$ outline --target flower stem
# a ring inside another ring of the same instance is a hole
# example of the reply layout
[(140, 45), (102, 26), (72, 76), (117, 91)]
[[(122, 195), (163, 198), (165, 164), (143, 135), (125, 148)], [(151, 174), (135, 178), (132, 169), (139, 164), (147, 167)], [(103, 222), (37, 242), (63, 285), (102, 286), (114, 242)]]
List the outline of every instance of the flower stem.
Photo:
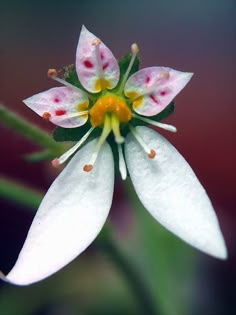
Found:
[(28, 208), (36, 208), (38, 207), (43, 196), (43, 194), (33, 189), (26, 187), (21, 184), (11, 180), (1, 177), (0, 180), (0, 198), (6, 199), (14, 202), (20, 205), (22, 205)]
[(138, 302), (139, 308), (139, 315), (155, 315), (160, 314), (156, 309), (153, 302), (151, 293), (145, 281), (140, 273), (137, 269), (129, 260), (121, 250), (116, 242), (113, 238), (110, 229), (111, 228), (107, 225), (103, 228), (102, 235), (98, 238), (97, 243), (103, 252), (109, 257), (120, 272), (122, 273), (135, 297)]
[(62, 146), (54, 141), (50, 136), (50, 135), (40, 129), (32, 124), (28, 122), (16, 114), (9, 110), (4, 106), (0, 104), (0, 123), (9, 128), (10, 128), (30, 140), (34, 143), (46, 149), (48, 149), (56, 155), (61, 154), (62, 152)]

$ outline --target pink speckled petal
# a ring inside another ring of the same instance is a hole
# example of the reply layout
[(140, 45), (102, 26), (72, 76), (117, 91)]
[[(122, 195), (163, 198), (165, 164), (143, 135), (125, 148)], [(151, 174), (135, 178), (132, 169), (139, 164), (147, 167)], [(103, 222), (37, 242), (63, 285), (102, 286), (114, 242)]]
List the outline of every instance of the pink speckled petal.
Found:
[(88, 116), (87, 114), (79, 116), (79, 112), (85, 111), (89, 104), (88, 99), (84, 92), (77, 91), (72, 89), (68, 87), (55, 87), (43, 92), (39, 93), (28, 98), (23, 101), (25, 104), (39, 115), (44, 118), (48, 118), (53, 124), (66, 128), (73, 128), (78, 127), (86, 123)]
[(161, 112), (173, 99), (185, 86), (189, 81), (193, 74), (185, 72), (178, 71), (167, 67), (148, 67), (150, 68), (145, 68), (137, 72), (130, 77), (126, 83), (124, 90), (126, 96), (134, 100), (133, 103), (133, 108), (138, 114), (146, 116), (152, 116), (157, 114)]
[(90, 92), (95, 93), (100, 92), (102, 88), (112, 89), (118, 84), (119, 78), (120, 73), (118, 64), (114, 56), (108, 47), (102, 42), (93, 34), (90, 32), (83, 26), (81, 31), (76, 53), (76, 70), (80, 81), (84, 88)]

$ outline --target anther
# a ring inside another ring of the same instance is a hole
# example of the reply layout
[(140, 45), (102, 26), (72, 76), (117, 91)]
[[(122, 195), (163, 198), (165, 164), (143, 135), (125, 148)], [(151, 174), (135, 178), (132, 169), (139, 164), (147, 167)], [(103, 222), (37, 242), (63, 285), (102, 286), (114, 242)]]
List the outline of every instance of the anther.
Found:
[(137, 44), (135, 43), (134, 42), (131, 46), (131, 50), (132, 54), (133, 54), (137, 55), (139, 51), (139, 48)]
[(97, 38), (96, 38), (92, 41), (92, 45), (95, 46), (99, 45), (101, 42), (101, 40)]
[(129, 125), (129, 128), (134, 137), (143, 149), (147, 154), (150, 159), (153, 159), (154, 158), (156, 154), (154, 150), (149, 148), (148, 145), (147, 145), (139, 134), (136, 128), (135, 128), (131, 125)]
[(148, 156), (150, 159), (154, 159), (156, 155), (156, 153), (152, 148), (150, 152), (148, 155)]
[(56, 75), (58, 74), (56, 69), (49, 69), (47, 73), (47, 76), (50, 78), (58, 76)]
[(57, 158), (55, 158), (55, 159), (51, 161), (51, 165), (52, 164), (54, 168), (58, 168), (60, 165), (59, 159)]
[(160, 76), (159, 74), (160, 79), (168, 79), (169, 77), (169, 72), (165, 71), (160, 72)]
[(48, 112), (44, 112), (42, 115), (42, 118), (48, 121), (50, 120), (51, 116), (52, 115)]
[(89, 164), (86, 164), (83, 168), (83, 169), (85, 172), (89, 172), (93, 169), (93, 165)]

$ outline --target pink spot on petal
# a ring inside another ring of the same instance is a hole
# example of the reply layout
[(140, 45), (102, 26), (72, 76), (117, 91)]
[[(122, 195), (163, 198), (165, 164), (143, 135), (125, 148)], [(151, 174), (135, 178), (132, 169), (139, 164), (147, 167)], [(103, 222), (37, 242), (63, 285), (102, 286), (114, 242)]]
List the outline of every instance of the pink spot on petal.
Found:
[(163, 90), (159, 92), (160, 97), (161, 96), (164, 96), (168, 94), (169, 91), (165, 90)]
[(104, 71), (109, 65), (109, 63), (107, 62), (103, 65), (102, 69), (103, 68)]
[(57, 97), (56, 97), (52, 100), (56, 103), (59, 103), (60, 101), (61, 100)]
[(94, 67), (92, 63), (88, 60), (86, 60), (83, 62), (85, 67), (88, 68), (93, 68)]
[(145, 80), (145, 82), (147, 85), (150, 81), (150, 77), (148, 75)]
[(159, 101), (152, 93), (149, 97), (151, 98), (153, 102), (154, 102), (158, 105), (159, 105)]
[(55, 115), (57, 116), (61, 116), (66, 114), (66, 111), (62, 109), (59, 109), (55, 111)]
[(104, 58), (104, 55), (102, 51), (100, 55), (101, 60), (105, 59)]

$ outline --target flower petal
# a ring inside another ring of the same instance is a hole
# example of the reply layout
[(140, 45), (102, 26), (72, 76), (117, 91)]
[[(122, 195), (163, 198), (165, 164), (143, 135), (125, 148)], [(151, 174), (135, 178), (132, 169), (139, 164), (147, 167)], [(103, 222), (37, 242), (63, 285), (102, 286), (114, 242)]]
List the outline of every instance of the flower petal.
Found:
[(120, 73), (118, 64), (114, 56), (108, 47), (102, 42), (93, 34), (90, 32), (83, 26), (81, 31), (76, 54), (76, 68), (79, 80), (85, 89), (93, 93), (100, 92), (103, 88), (110, 89), (114, 88), (117, 84), (119, 80)]
[(143, 140), (153, 149), (156, 151), (156, 157), (152, 160), (147, 158), (146, 154), (131, 134), (128, 134), (125, 145), (125, 151), (128, 169), (135, 189), (141, 201), (152, 216), (168, 229), (188, 243), (197, 248), (211, 255), (224, 259), (227, 257), (227, 252), (222, 234), (212, 205), (204, 189), (199, 182), (189, 165), (173, 146), (163, 137), (151, 129), (144, 127), (137, 127), (138, 132), (142, 135)]
[(133, 103), (133, 107), (134, 111), (141, 115), (148, 116), (152, 116), (157, 114), (163, 110), (184, 87), (188, 83), (191, 78), (193, 74), (189, 73), (182, 72), (166, 67), (151, 67), (140, 70), (131, 76), (126, 83), (124, 90), (126, 96), (134, 100)]
[(112, 152), (107, 142), (102, 147), (97, 160), (92, 171), (88, 173), (83, 171), (83, 167), (87, 162), (93, 151), (96, 139), (82, 148), (73, 158), (51, 186), (43, 200), (34, 219), (23, 247), (15, 265), (8, 275), (3, 279), (18, 285), (26, 285), (43, 279), (54, 273), (67, 264), (88, 247), (98, 234), (104, 224), (111, 206), (114, 182), (114, 168)]
[(88, 108), (89, 103), (88, 99), (84, 92), (83, 92), (78, 89), (78, 91), (68, 87), (55, 87), (43, 92), (37, 94), (22, 101), (39, 115), (44, 118), (46, 118), (56, 125), (67, 128), (71, 128), (78, 127), (86, 123), (88, 116), (87, 114), (81, 115), (79, 113), (84, 111)]

